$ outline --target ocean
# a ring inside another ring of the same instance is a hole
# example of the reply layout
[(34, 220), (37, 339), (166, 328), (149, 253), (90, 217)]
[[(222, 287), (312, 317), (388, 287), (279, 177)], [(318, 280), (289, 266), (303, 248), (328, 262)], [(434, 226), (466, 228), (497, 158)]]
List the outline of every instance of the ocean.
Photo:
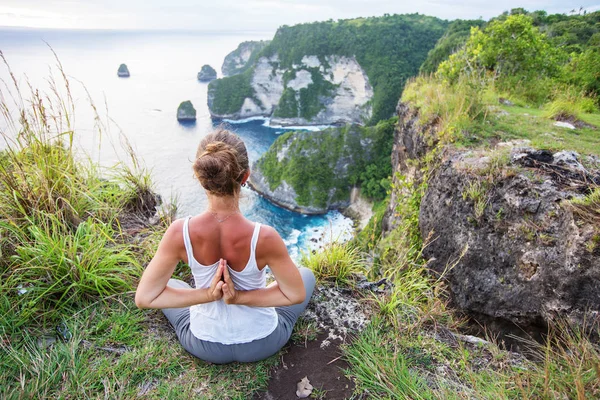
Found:
[[(156, 190), (167, 201), (172, 198), (176, 200), (179, 217), (201, 213), (207, 204), (205, 193), (194, 177), (191, 168), (197, 146), (203, 136), (209, 133), (219, 122), (211, 120), (207, 105), (207, 83), (198, 82), (196, 76), (202, 65), (209, 64), (220, 73), (223, 58), (243, 41), (270, 39), (273, 33), (238, 33), (162, 32), (41, 30), (4, 28), (0, 30), (0, 49), (19, 85), (24, 99), (28, 99), (29, 87), (38, 88), (52, 97), (52, 85), (64, 96), (64, 81), (58, 67), (58, 60), (67, 77), (75, 109), (73, 124), (77, 147), (81, 153), (108, 168), (120, 162), (130, 162), (123, 148), (124, 138), (130, 143), (140, 161), (150, 170)], [(330, 240), (346, 240), (352, 236), (352, 221), (336, 211), (320, 216), (307, 216), (281, 209), (245, 187), (242, 192), (241, 210), (249, 219), (273, 226), (284, 239), (293, 258), (298, 260), (301, 251), (309, 251)], [(286, 128), (269, 126), (268, 120), (257, 119), (225, 124), (244, 139), (252, 163), (259, 158)], [(177, 106), (183, 100), (191, 100), (197, 111), (197, 121), (192, 124), (180, 124), (176, 119)], [(3, 96), (8, 99), (12, 79), (7, 66), (0, 70)], [(131, 73), (129, 78), (117, 78), (117, 69), (121, 63), (126, 63)], [(3, 120), (0, 129), (8, 129)], [(12, 97), (18, 97), (12, 89)]]

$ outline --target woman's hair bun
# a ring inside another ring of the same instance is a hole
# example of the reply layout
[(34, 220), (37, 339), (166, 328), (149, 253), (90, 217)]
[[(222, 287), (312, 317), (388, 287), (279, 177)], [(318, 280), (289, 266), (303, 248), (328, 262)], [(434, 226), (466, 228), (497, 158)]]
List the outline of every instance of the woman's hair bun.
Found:
[(245, 174), (249, 169), (249, 162), (246, 148), (242, 140), (236, 135), (224, 129), (220, 129), (210, 134), (203, 138), (198, 148), (195, 162), (193, 168), (196, 176), (199, 180), (202, 186), (209, 192), (215, 195), (222, 196), (226, 196), (235, 195), (239, 193), (241, 182)]
[(205, 148), (204, 151), (203, 155), (215, 153), (226, 149), (231, 148), (232, 147), (223, 142), (218, 141), (216, 142), (208, 143)]

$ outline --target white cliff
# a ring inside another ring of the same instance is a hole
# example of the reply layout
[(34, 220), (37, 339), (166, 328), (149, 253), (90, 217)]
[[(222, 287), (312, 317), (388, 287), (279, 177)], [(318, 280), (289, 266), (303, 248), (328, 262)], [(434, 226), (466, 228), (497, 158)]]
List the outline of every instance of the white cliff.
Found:
[[(349, 123), (362, 123), (371, 117), (372, 111), (371, 100), (373, 96), (373, 89), (365, 72), (354, 57), (348, 57), (332, 55), (324, 58), (322, 63), (317, 56), (311, 55), (304, 56), (300, 65), (296, 64), (290, 69), (281, 69), (277, 54), (270, 57), (260, 57), (254, 65), (250, 84), (254, 93), (252, 97), (245, 98), (241, 109), (233, 113), (227, 114), (218, 114), (211, 111), (212, 117), (238, 119), (259, 116), (270, 117), (273, 124), (286, 126), (293, 125), (319, 125)], [(329, 82), (334, 89), (326, 96), (319, 95), (318, 99), (321, 108), (316, 115), (309, 117), (303, 116), (299, 109), (297, 113), (292, 113), (294, 117), (277, 115), (277, 109), (285, 89), (292, 90), (296, 98), (296, 104), (301, 105), (301, 90), (310, 88), (314, 84), (313, 73), (321, 74), (323, 80)], [(286, 72), (293, 73), (293, 78), (285, 83), (284, 76)], [(209, 108), (212, 103), (209, 99)]]

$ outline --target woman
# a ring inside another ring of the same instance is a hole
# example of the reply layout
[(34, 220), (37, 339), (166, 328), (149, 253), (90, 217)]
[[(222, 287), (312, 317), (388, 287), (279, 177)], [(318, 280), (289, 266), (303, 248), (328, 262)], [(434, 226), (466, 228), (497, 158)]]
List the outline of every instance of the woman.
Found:
[[(288, 340), (299, 314), (305, 309), (314, 288), (315, 280), (313, 272), (306, 268), (297, 268), (290, 258), (283, 240), (273, 228), (252, 222), (243, 217), (239, 209), (239, 193), (250, 174), (248, 157), (245, 145), (239, 137), (225, 130), (219, 130), (204, 138), (200, 143), (193, 168), (196, 176), (207, 193), (208, 207), (202, 214), (174, 221), (164, 234), (155, 255), (142, 275), (135, 297), (136, 305), (141, 308), (160, 308), (173, 326), (183, 347), (194, 356), (213, 363), (250, 362), (261, 360), (277, 352)], [(196, 289), (182, 281), (170, 278), (180, 259), (188, 263), (193, 273)], [(265, 274), (267, 264), (275, 277), (275, 282), (266, 287)]]

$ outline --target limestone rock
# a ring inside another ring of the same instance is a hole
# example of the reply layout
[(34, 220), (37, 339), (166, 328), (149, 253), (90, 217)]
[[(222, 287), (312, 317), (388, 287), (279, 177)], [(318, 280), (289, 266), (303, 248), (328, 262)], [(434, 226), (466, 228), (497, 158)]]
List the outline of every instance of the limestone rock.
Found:
[[(274, 203), (284, 208), (305, 214), (323, 214), (332, 209), (343, 209), (351, 205), (351, 187), (349, 180), (353, 165), (364, 165), (374, 158), (374, 143), (369, 136), (375, 128), (353, 125), (348, 127), (328, 129), (314, 132), (295, 132), (281, 136), (261, 158), (252, 166), (249, 184), (257, 192)], [(299, 170), (302, 176), (301, 183), (296, 177)], [(274, 182), (276, 186), (270, 184), (269, 177)]]
[(266, 41), (249, 41), (243, 42), (233, 51), (226, 56), (222, 65), (221, 70), (224, 76), (232, 76), (240, 73), (247, 69), (252, 62), (260, 52), (270, 41), (264, 40)]
[(483, 186), (484, 209), (479, 215), (475, 210), (475, 201), (464, 195), (478, 178), (477, 172), (485, 169), (487, 165), (476, 162), (482, 155), (453, 154), (445, 159), (438, 172), (429, 182), (420, 210), (420, 230), (424, 238), (432, 231), (434, 240), (424, 251), (424, 256), (432, 260), (428, 266), (441, 275), (445, 269), (454, 300), (460, 308), (526, 325), (546, 323), (559, 315), (580, 326), (586, 321), (592, 321), (600, 309), (600, 246), (590, 247), (598, 233), (592, 223), (577, 216), (567, 202), (570, 198), (582, 196), (586, 185), (600, 180), (600, 173), (582, 170), (581, 164), (563, 154), (532, 150), (516, 149), (517, 153), (490, 184)]
[[(419, 226), (423, 238), (433, 232), (433, 238), (422, 254), (429, 260), (428, 267), (437, 275), (444, 273), (455, 305), (471, 314), (500, 318), (524, 325), (543, 325), (558, 315), (579, 326), (596, 321), (600, 311), (600, 231), (590, 218), (581, 217), (569, 203), (570, 199), (583, 196), (600, 183), (599, 165), (588, 159), (582, 164), (577, 153), (570, 151), (554, 152), (534, 149), (527, 140), (496, 144), (496, 151), (507, 152), (508, 156), (502, 165), (490, 164), (496, 158), (485, 149), (459, 150), (448, 146), (442, 153), (441, 162), (430, 179), (420, 205)], [(392, 191), (391, 201), (383, 221), (384, 231), (389, 232), (400, 222), (395, 211), (402, 199), (400, 195), (404, 182), (399, 177), (418, 184), (423, 180), (423, 158), (437, 142), (437, 125), (420, 123), (418, 110), (401, 102), (397, 109), (399, 119), (395, 134), (392, 156), (393, 186), (400, 189)], [(478, 188), (478, 201), (468, 194), (473, 187)]]
[(572, 124), (568, 122), (558, 121), (556, 121), (553, 125), (555, 126), (573, 130), (577, 128)]
[[(372, 104), (373, 90), (365, 72), (358, 63), (355, 57), (348, 57), (332, 55), (324, 57), (323, 64), (317, 56), (304, 56), (301, 63), (290, 68), (281, 68), (278, 54), (268, 57), (262, 56), (254, 62), (250, 83), (254, 96), (244, 98), (241, 109), (226, 113), (215, 112), (215, 100), (219, 93), (209, 86), (208, 103), (211, 116), (215, 118), (240, 119), (257, 116), (272, 117), (271, 124), (284, 126), (297, 125), (320, 125), (354, 123), (361, 123), (372, 116)], [(316, 85), (311, 74), (321, 74), (320, 80), (333, 89), (326, 95), (319, 96), (318, 101), (321, 108), (316, 114), (309, 117), (301, 115), (299, 105), (301, 101), (301, 90)], [(288, 105), (282, 104), (282, 97), (285, 91), (294, 105), (290, 111)], [(284, 75), (294, 75), (293, 79), (285, 80)]]
[(192, 104), (189, 100), (181, 103), (178, 108), (177, 113), (177, 117), (178, 121), (183, 121), (181, 122), (190, 121), (195, 121), (196, 119), (196, 111)]
[(203, 65), (200, 72), (198, 72), (197, 77), (198, 80), (202, 82), (208, 82), (217, 78), (217, 74), (216, 70), (209, 65)]
[(130, 73), (126, 64), (121, 64), (118, 69), (118, 71), (117, 73), (119, 77), (130, 77)]

